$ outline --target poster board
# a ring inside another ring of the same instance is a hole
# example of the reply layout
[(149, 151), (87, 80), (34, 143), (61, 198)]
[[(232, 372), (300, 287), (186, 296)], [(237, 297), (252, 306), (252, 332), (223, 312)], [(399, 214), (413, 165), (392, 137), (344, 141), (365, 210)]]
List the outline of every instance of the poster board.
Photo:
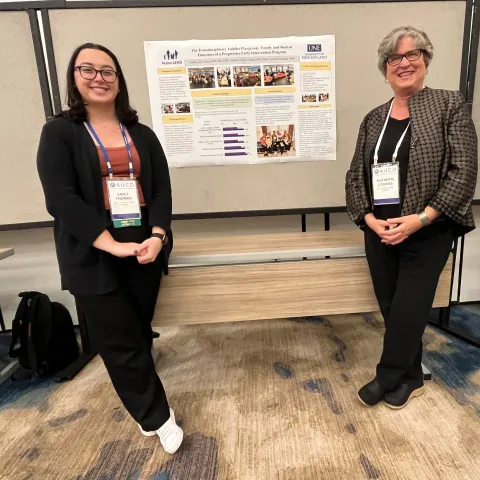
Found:
[[(474, 95), (472, 105), (472, 116), (476, 129), (477, 133), (477, 137), (480, 139), (480, 63), (479, 61), (480, 55), (478, 55), (477, 60), (475, 81), (474, 90)], [(474, 198), (477, 200), (480, 200), (480, 168), (477, 179), (477, 185), (475, 194)], [(480, 157), (480, 140), (478, 147)]]
[(0, 63), (1, 67), (0, 82), (1, 101), (0, 132), (0, 165), (2, 172), (2, 187), (0, 191), (0, 224), (12, 224), (45, 221), (51, 218), (46, 211), (43, 194), (38, 177), (36, 166), (36, 155), (41, 129), (45, 121), (45, 116), (28, 14), (22, 11), (16, 12), (0, 12), (0, 44), (9, 47), (0, 49)]
[[(337, 161), (196, 167), (171, 170), (175, 214), (190, 213), (329, 207), (345, 205), (344, 186), (345, 174), (351, 160), (360, 123), (369, 110), (388, 100), (392, 94), (376, 67), (376, 51), (381, 38), (397, 25), (413, 23), (427, 32), (435, 48), (435, 57), (428, 74), (427, 85), (433, 88), (459, 89), (465, 8), (464, 1), (432, 2), (333, 4), (164, 8), (62, 10), (50, 11), (50, 17), (57, 67), (63, 93), (66, 68), (72, 51), (80, 44), (89, 41), (105, 44), (118, 56), (126, 76), (132, 101), (143, 122), (152, 126), (144, 52), (144, 41), (160, 40), (179, 41), (191, 39), (259, 38), (265, 30), (265, 21), (279, 27), (282, 36), (311, 36), (319, 33), (336, 35)], [(209, 28), (205, 28), (205, 22), (198, 21), (201, 17), (209, 18)], [(126, 24), (130, 28), (125, 35)]]

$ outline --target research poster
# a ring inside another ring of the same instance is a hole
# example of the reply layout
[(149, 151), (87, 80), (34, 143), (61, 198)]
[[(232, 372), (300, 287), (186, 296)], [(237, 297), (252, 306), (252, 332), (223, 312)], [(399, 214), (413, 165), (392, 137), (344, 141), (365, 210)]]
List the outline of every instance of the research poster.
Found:
[(170, 167), (336, 160), (335, 40), (333, 34), (324, 36), (232, 40), (146, 41), (144, 47), (153, 127), (164, 148)]

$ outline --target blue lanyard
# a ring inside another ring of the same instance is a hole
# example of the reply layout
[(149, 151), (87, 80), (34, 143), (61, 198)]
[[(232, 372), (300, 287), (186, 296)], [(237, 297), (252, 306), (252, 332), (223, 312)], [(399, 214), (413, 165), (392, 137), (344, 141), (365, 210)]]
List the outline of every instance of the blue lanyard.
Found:
[[(103, 154), (106, 161), (109, 177), (112, 178), (113, 176), (113, 169), (112, 169), (108, 153), (93, 127), (89, 121), (87, 121), (86, 124), (96, 141), (101, 149)], [(120, 122), (120, 127), (127, 151), (129, 158), (129, 168), (130, 178), (134, 179), (133, 163), (133, 159), (130, 145), (124, 128)]]

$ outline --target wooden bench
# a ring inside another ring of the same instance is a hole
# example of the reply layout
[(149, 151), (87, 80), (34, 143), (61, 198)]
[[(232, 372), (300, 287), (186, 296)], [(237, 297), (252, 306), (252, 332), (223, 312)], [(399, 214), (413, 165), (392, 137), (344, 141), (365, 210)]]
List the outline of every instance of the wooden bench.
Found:
[[(347, 231), (302, 233), (240, 235), (176, 238), (170, 261), (170, 273), (162, 279), (162, 285), (152, 326), (158, 326), (242, 321), (370, 312), (378, 311), (364, 249), (363, 234), (360, 230)], [(443, 307), (449, 306), (453, 258), (452, 254), (442, 274), (436, 294), (434, 306)]]

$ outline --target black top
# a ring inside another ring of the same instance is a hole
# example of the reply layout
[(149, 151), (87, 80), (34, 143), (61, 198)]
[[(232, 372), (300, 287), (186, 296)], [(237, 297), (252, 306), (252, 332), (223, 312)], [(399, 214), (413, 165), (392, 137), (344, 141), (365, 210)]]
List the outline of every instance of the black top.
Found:
[[(397, 153), (397, 162), (399, 163), (400, 175), (400, 204), (392, 205), (382, 205), (374, 206), (374, 214), (376, 218), (384, 220), (391, 218), (397, 218), (401, 216), (402, 206), (406, 188), (409, 159), (409, 154), (411, 139), (411, 128), (408, 129)], [(378, 157), (378, 163), (391, 163), (393, 154), (400, 138), (409, 124), (410, 118), (399, 120), (390, 117), (387, 124), (382, 141), (379, 148)], [(374, 148), (370, 160), (371, 166), (374, 161)], [(371, 171), (367, 177), (371, 178)]]
[[(56, 248), (63, 288), (75, 295), (96, 295), (111, 292), (119, 286), (112, 263), (113, 257), (109, 254), (94, 248), (92, 244), (105, 229), (111, 229), (111, 220), (105, 209), (100, 164), (96, 146), (83, 123), (75, 123), (64, 117), (51, 120), (43, 127), (37, 157), (37, 168), (45, 195), (47, 211), (54, 217), (54, 233)], [(127, 128), (139, 154), (141, 165), (141, 176), (140, 180), (146, 203), (144, 220), (148, 220), (148, 228), (154, 225), (170, 231), (172, 207), (171, 186), (167, 161), (162, 148), (154, 132), (148, 126), (137, 124)]]

